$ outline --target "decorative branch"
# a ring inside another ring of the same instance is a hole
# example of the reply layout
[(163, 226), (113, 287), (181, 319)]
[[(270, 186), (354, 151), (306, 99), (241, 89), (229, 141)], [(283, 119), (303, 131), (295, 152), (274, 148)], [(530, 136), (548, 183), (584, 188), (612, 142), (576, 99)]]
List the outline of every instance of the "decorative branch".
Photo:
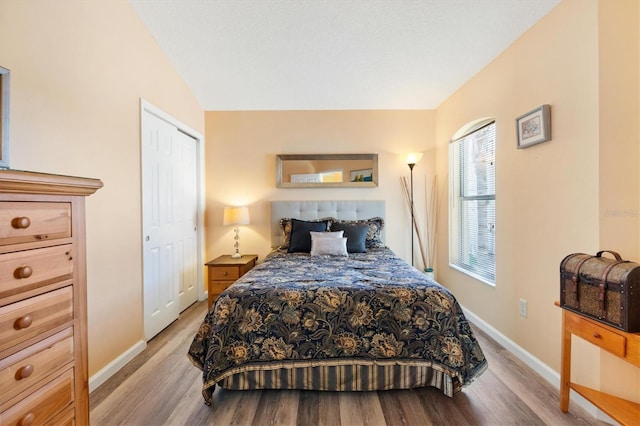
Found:
[(412, 227), (413, 225), (418, 241), (418, 245), (420, 249), (423, 265), (427, 266), (427, 256), (425, 250), (424, 244), (422, 239), (422, 235), (415, 210), (415, 201), (412, 205), (410, 191), (408, 182), (405, 176), (401, 177), (401, 182), (403, 190), (409, 209), (412, 214), (413, 220)]
[(437, 175), (435, 175), (432, 181), (430, 193), (427, 189), (428, 188), (426, 175), (425, 178), (425, 187), (426, 221), (426, 233), (425, 238), (427, 241), (427, 253), (425, 267), (429, 268), (433, 268), (435, 260), (436, 247), (437, 241), (436, 237), (437, 229), (437, 222), (439, 209), (437, 191)]

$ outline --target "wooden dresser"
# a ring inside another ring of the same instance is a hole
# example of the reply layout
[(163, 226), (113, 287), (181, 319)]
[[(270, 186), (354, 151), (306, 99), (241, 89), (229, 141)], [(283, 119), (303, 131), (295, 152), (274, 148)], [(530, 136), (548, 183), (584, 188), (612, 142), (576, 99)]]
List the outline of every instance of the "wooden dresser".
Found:
[(0, 170), (0, 425), (65, 424), (89, 425), (85, 243), (84, 203), (86, 197), (102, 187), (101, 180), (7, 170)]

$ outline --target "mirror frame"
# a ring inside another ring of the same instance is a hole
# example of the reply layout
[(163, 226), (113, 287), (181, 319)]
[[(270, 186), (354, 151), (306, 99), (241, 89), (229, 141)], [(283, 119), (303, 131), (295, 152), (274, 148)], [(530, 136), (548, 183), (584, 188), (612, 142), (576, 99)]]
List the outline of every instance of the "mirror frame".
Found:
[[(278, 154), (276, 157), (276, 186), (279, 188), (334, 188), (338, 187), (353, 188), (374, 187), (378, 187), (378, 154), (284, 154)], [(315, 183), (299, 183), (283, 182), (282, 178), (284, 163), (288, 161), (312, 161), (315, 160), (368, 160), (372, 161), (372, 180), (364, 182), (337, 182)]]
[(7, 69), (0, 66), (0, 169), (9, 168), (9, 100), (10, 78), (10, 70)]

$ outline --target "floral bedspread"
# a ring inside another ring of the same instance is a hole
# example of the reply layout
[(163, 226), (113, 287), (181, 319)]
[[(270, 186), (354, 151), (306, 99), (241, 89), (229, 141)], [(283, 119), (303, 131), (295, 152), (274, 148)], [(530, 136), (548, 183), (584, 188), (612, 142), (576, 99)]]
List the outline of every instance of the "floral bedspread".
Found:
[(189, 349), (188, 356), (203, 373), (205, 401), (212, 394), (215, 384), (236, 367), (277, 362), (281, 364), (300, 360), (361, 359), (365, 360), (396, 359), (406, 361), (427, 360), (465, 386), (486, 369), (486, 360), (458, 303), (449, 291), (410, 266), (386, 247), (343, 257), (315, 256), (301, 253), (291, 254), (274, 252), (220, 295), (202, 323)]

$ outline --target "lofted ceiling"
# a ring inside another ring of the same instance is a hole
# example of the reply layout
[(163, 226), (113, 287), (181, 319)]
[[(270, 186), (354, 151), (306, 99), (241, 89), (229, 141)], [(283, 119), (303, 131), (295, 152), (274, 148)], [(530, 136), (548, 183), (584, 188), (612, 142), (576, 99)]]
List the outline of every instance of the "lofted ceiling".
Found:
[(328, 110), (377, 109), (434, 109), (510, 45), (556, 5), (561, 0), (128, 0), (133, 8), (205, 110)]

